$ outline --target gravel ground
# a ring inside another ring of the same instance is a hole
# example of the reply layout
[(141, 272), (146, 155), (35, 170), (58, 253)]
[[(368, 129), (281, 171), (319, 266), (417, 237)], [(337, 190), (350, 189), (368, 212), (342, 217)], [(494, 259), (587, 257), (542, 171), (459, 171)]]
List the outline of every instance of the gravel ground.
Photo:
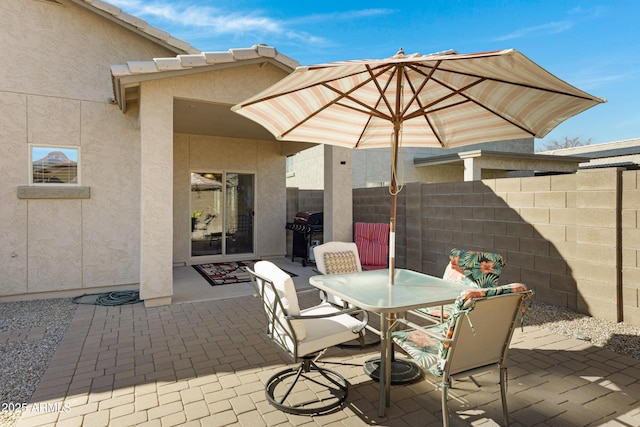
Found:
[(611, 351), (640, 360), (640, 328), (623, 322), (617, 323), (601, 319), (597, 319), (562, 308), (538, 302), (534, 302), (531, 310), (527, 311), (525, 318), (525, 324), (536, 325), (561, 335), (569, 336), (591, 342), (593, 344)]
[(70, 299), (50, 299), (19, 302), (0, 303), (0, 393), (0, 426), (13, 426), (21, 413), (15, 410), (15, 406), (28, 403), (70, 324), (77, 307)]
[[(77, 307), (70, 299), (49, 299), (32, 301), (0, 303), (0, 370), (2, 374), (0, 384), (0, 425), (8, 427), (14, 426), (21, 412), (9, 411), (8, 405), (15, 404), (28, 403), (58, 346), (70, 324)], [(534, 302), (530, 310), (526, 313), (525, 324), (538, 326), (559, 334), (582, 339), (617, 353), (635, 358), (640, 360), (640, 328), (623, 323), (614, 323), (580, 314), (561, 308), (537, 302)]]

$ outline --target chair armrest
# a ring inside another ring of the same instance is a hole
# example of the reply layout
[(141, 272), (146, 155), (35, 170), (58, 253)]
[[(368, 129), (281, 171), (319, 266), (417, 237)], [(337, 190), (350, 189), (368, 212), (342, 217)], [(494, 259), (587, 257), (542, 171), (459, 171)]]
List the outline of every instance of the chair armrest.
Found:
[(423, 327), (423, 326), (419, 325), (405, 319), (397, 319), (397, 322), (405, 324), (411, 328), (415, 330), (419, 331), (441, 342), (445, 343), (449, 342), (453, 342), (453, 340), (447, 338), (440, 333), (435, 333), (432, 331)]
[(366, 313), (366, 311), (360, 308), (356, 307), (345, 309), (330, 313), (313, 315), (287, 315), (286, 318), (290, 320), (299, 319), (312, 319), (329, 318), (345, 314), (349, 315), (361, 312)]
[(351, 307), (353, 308), (344, 309), (337, 311), (329, 313), (324, 314), (308, 315), (288, 315), (284, 317), (288, 320), (320, 319), (334, 317), (342, 315), (352, 315), (358, 313), (363, 313), (363, 318), (360, 322), (360, 325), (352, 330), (354, 333), (358, 333), (365, 328), (368, 322), (368, 315), (367, 311), (357, 307)]

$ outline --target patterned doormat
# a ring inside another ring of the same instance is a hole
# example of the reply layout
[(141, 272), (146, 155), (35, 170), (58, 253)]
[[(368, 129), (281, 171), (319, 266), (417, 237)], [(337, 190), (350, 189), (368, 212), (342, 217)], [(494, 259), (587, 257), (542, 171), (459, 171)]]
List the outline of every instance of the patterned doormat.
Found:
[[(243, 283), (250, 282), (250, 278), (249, 274), (246, 270), (246, 267), (253, 268), (253, 265), (259, 260), (251, 260), (247, 261), (226, 262), (214, 263), (210, 263), (197, 265), (193, 265), (193, 268), (197, 271), (213, 286), (223, 285), (237, 283)], [(297, 275), (290, 272), (284, 271), (292, 277), (296, 277)]]

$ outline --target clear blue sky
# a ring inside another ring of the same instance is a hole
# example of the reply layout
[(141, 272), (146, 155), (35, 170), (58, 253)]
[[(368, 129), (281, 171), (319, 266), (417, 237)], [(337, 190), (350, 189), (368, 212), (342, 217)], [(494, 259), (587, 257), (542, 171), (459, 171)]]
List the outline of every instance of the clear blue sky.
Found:
[(223, 51), (265, 43), (305, 65), (342, 60), (389, 57), (402, 47), (406, 53), (429, 53), (450, 49), (465, 53), (515, 48), (557, 76), (579, 88), (609, 101), (566, 121), (537, 143), (576, 137), (586, 140), (591, 138), (593, 144), (640, 137), (640, 0), (567, 1), (563, 0), (517, 1), (478, 0), (348, 1), (202, 0), (106, 0), (204, 51)]

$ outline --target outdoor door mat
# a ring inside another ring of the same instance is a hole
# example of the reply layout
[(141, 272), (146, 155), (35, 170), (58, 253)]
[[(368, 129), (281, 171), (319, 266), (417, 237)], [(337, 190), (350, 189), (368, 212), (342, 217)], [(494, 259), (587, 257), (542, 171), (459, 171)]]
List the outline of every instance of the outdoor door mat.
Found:
[[(193, 265), (193, 268), (197, 271), (213, 286), (223, 285), (237, 283), (243, 283), (250, 282), (249, 274), (246, 270), (246, 266), (252, 268), (253, 266), (258, 260), (251, 260), (249, 261), (223, 262), (217, 263), (210, 263), (197, 265)], [(291, 277), (296, 277), (296, 274), (286, 271)]]

